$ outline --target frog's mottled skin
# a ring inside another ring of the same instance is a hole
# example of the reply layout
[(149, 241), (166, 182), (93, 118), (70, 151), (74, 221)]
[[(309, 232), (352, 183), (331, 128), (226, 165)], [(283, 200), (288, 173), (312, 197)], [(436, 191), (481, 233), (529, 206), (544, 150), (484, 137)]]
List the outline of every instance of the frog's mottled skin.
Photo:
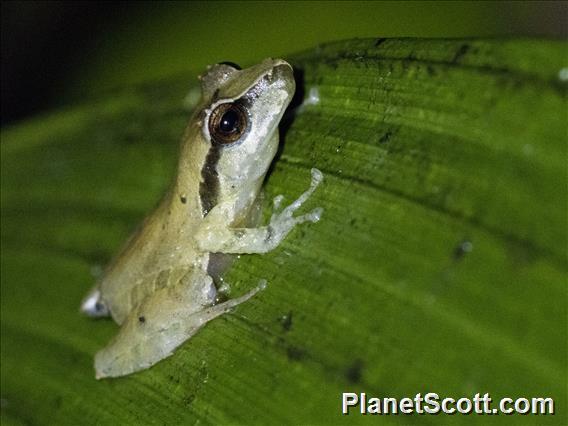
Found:
[[(121, 376), (147, 368), (166, 357), (210, 320), (252, 297), (263, 285), (238, 298), (215, 305), (216, 288), (208, 271), (216, 269), (217, 253), (264, 253), (276, 247), (296, 224), (319, 219), (321, 208), (302, 216), (293, 217), (293, 213), (310, 195), (322, 179), (321, 173), (312, 168), (312, 183), (308, 191), (288, 207), (273, 215), (268, 226), (247, 228), (254, 204), (269, 166), (276, 152), (278, 144), (277, 126), (295, 91), (292, 69), (285, 61), (268, 59), (257, 65), (242, 71), (225, 64), (212, 66), (202, 78), (202, 98), (189, 122), (182, 141), (177, 177), (171, 189), (157, 209), (151, 214), (110, 265), (104, 276), (83, 303), (82, 310), (90, 316), (111, 316), (121, 327), (117, 336), (95, 356), (96, 378)], [(209, 128), (211, 114), (220, 104), (239, 102), (248, 117), (246, 132), (237, 141), (229, 144), (219, 144)], [(279, 205), (281, 197), (276, 197), (275, 208)]]

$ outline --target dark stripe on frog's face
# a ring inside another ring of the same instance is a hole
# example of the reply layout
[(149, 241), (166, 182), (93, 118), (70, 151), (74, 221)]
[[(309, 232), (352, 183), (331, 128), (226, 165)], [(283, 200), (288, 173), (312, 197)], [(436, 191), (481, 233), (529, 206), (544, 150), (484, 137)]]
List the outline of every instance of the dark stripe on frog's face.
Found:
[(199, 193), (203, 215), (206, 216), (212, 208), (216, 205), (219, 193), (219, 180), (217, 170), (217, 165), (219, 161), (221, 147), (216, 144), (211, 144), (210, 148), (206, 157), (204, 165), (201, 171), (202, 180), (199, 187)]
[[(217, 166), (221, 157), (221, 153), (224, 148), (223, 144), (217, 141), (212, 138), (210, 142), (211, 144), (205, 160), (204, 166), (201, 170), (202, 181), (200, 182), (199, 193), (203, 215), (206, 216), (209, 212), (217, 203), (220, 190), (219, 175), (218, 177)], [(261, 84), (261, 81), (267, 79), (266, 76), (240, 98), (232, 102), (239, 105), (247, 112), (251, 104), (257, 96), (254, 88)], [(212, 97), (212, 103), (216, 102), (219, 97), (219, 91), (217, 88)], [(206, 122), (204, 125), (208, 125)]]
[[(219, 178), (217, 170), (217, 166), (221, 157), (221, 153), (224, 148), (223, 144), (217, 141), (212, 138), (210, 142), (210, 147), (206, 157), (204, 165), (201, 171), (202, 180), (199, 187), (199, 192), (203, 215), (206, 216), (213, 207), (217, 204), (220, 188)], [(246, 110), (250, 104), (249, 94), (246, 94), (242, 97), (234, 101), (235, 104), (239, 104)], [(218, 96), (217, 92), (214, 96)]]

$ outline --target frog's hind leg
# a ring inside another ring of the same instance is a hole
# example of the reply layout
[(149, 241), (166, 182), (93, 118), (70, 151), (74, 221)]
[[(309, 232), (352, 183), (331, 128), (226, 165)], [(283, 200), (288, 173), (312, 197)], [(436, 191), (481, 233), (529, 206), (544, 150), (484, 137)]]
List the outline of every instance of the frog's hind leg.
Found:
[(209, 321), (219, 316), (249, 299), (265, 286), (263, 281), (259, 286), (242, 296), (216, 305), (211, 306), (215, 297), (215, 289), (211, 277), (201, 271), (194, 271), (174, 286), (161, 289), (146, 298), (142, 304), (131, 313), (123, 324), (118, 334), (107, 347), (97, 353), (95, 357), (96, 378), (123, 376), (149, 367), (172, 354), (176, 348), (192, 336)]

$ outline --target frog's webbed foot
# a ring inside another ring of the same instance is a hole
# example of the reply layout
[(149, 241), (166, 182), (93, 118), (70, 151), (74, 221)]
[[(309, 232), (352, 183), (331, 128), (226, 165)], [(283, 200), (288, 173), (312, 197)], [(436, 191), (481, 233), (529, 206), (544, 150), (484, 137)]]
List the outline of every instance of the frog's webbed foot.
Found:
[(268, 227), (275, 231), (285, 232), (286, 234), (297, 224), (308, 222), (318, 222), (323, 212), (323, 208), (319, 207), (314, 209), (310, 212), (301, 216), (295, 217), (293, 215), (305, 202), (313, 193), (317, 187), (323, 180), (323, 175), (319, 169), (311, 168), (311, 180), (310, 187), (296, 200), (281, 211), (280, 210), (284, 196), (280, 194), (274, 198), (273, 203), (274, 212), (271, 217)]
[(267, 285), (263, 279), (257, 287), (240, 297), (210, 306), (212, 281), (210, 277), (204, 276), (197, 281), (188, 281), (195, 286), (191, 291), (184, 285), (161, 289), (149, 297), (129, 315), (118, 333), (108, 346), (97, 353), (95, 357), (96, 378), (115, 377), (127, 375), (150, 367), (173, 353), (177, 347), (190, 338), (209, 321), (227, 312), (232, 308), (248, 300)]
[[(310, 186), (298, 199), (280, 211), (283, 196), (279, 195), (273, 200), (274, 211), (267, 226), (252, 228), (227, 228), (216, 226), (215, 209), (210, 212), (209, 223), (205, 223), (203, 227), (198, 230), (196, 241), (202, 251), (207, 251), (215, 253), (265, 253), (277, 247), (288, 234), (296, 225), (306, 222), (316, 222), (320, 219), (323, 212), (323, 208), (315, 208), (311, 212), (295, 217), (294, 214), (313, 193), (323, 179), (323, 173), (314, 167), (311, 171), (312, 176)], [(217, 223), (223, 221), (217, 219)]]

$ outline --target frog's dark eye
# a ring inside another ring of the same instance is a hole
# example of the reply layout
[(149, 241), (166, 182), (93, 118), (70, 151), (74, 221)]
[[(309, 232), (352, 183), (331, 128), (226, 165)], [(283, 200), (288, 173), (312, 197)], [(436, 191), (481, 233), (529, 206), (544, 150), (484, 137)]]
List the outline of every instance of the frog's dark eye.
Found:
[(229, 144), (238, 140), (245, 132), (248, 126), (248, 117), (246, 112), (243, 107), (235, 103), (226, 103), (218, 105), (209, 117), (209, 132), (213, 141), (222, 144)]

